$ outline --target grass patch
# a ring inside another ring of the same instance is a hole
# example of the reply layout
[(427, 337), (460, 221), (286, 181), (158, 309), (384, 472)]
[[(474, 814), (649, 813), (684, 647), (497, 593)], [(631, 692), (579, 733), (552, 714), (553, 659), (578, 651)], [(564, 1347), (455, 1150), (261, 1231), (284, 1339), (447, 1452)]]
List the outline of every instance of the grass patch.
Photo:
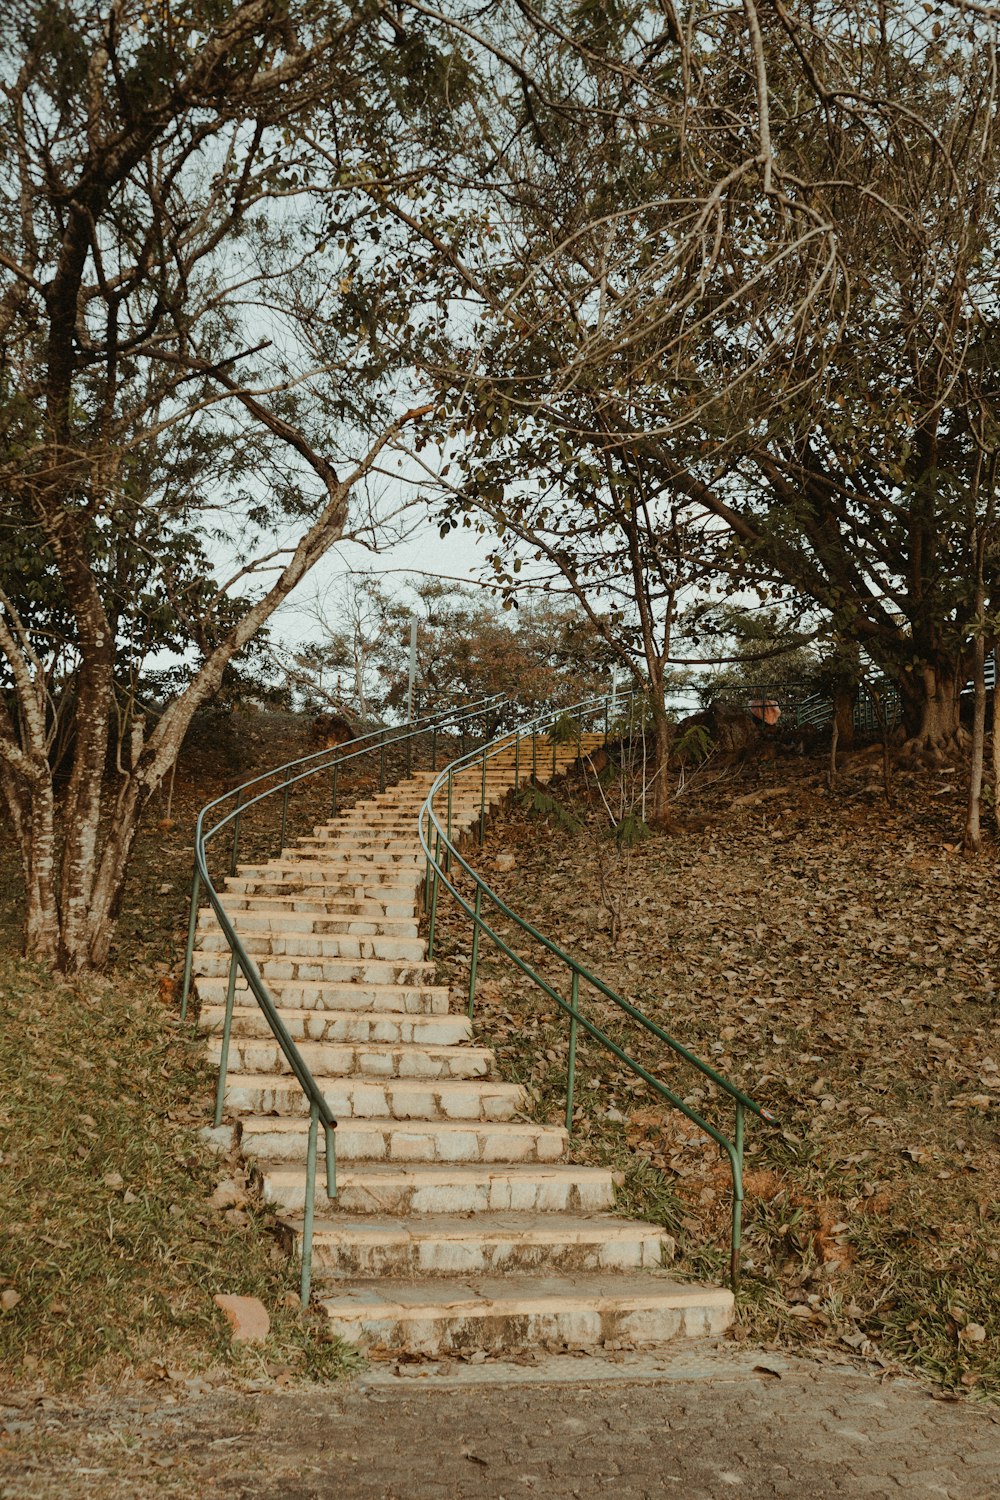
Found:
[[(234, 1215), (212, 1208), (209, 1199), (226, 1166), (200, 1139), (197, 1128), (211, 1117), (212, 1081), (202, 1042), (156, 1001), (154, 982), (147, 978), (82, 979), (64, 983), (26, 962), (0, 955), (3, 1026), (0, 1035), (0, 1141), (3, 1214), (0, 1235), (0, 1383), (40, 1379), (59, 1389), (89, 1377), (111, 1380), (127, 1375), (228, 1366), (234, 1374), (256, 1373), (318, 1379), (335, 1378), (358, 1360), (354, 1352), (329, 1336), (321, 1312), (302, 1313), (293, 1294), (295, 1271), (277, 1238), (277, 1221), (254, 1197)], [(241, 1351), (231, 1346), (224, 1321), (212, 1298), (219, 1291), (260, 1297), (272, 1317), (268, 1343)]]

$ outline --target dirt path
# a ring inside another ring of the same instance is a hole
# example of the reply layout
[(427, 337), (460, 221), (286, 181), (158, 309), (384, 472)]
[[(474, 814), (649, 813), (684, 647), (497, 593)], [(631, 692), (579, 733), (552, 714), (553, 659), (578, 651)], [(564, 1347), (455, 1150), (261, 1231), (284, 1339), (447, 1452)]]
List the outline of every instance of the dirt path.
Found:
[(469, 1500), (516, 1500), (533, 1495), (580, 1500), (638, 1500), (659, 1495), (689, 1500), (906, 1496), (910, 1500), (991, 1500), (1000, 1490), (1000, 1411), (980, 1404), (938, 1401), (914, 1381), (881, 1382), (866, 1373), (724, 1349), (685, 1351), (666, 1364), (638, 1357), (616, 1365), (568, 1357), (527, 1370), (513, 1366), (376, 1368), (337, 1389), (184, 1392), (178, 1387), (74, 1405), (25, 1397), (15, 1406), (0, 1405), (0, 1495), (5, 1500), (141, 1500), (156, 1496), (203, 1500)]

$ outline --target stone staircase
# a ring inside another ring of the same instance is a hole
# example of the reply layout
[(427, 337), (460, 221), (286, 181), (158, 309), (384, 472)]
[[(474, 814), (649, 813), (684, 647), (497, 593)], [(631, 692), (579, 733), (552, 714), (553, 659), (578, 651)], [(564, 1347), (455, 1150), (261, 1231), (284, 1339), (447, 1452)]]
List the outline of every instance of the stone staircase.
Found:
[[(240, 867), (226, 885), (225, 907), (337, 1119), (337, 1199), (328, 1201), (319, 1171), (313, 1249), (314, 1286), (338, 1336), (373, 1348), (435, 1355), (453, 1351), (509, 1352), (528, 1346), (656, 1345), (674, 1336), (722, 1332), (733, 1315), (729, 1291), (673, 1283), (662, 1268), (671, 1241), (657, 1227), (614, 1217), (611, 1172), (566, 1163), (567, 1132), (531, 1120), (525, 1091), (496, 1077), (492, 1051), (474, 1042), (470, 1020), (454, 1010), (418, 928), (425, 863), (417, 833), (418, 813), (434, 776), (425, 771), (354, 807), (264, 864)], [(309, 1107), (242, 978), (236, 996), (226, 1095), (227, 1111), (238, 1120), (243, 1151), (258, 1166), (267, 1199), (278, 1206), (292, 1234), (301, 1234)], [(229, 959), (225, 940), (211, 911), (200, 916), (195, 962), (201, 1021), (214, 1063), (219, 1061)], [(481, 769), (474, 766), (453, 781), (452, 830), (474, 827), (480, 815)], [(486, 799), (493, 806), (514, 786), (513, 750), (488, 765)], [(576, 761), (576, 744), (555, 749), (557, 770)], [(538, 764), (539, 777), (552, 773), (552, 749), (546, 742)], [(520, 779), (531, 767), (522, 741)], [(601, 736), (584, 736), (584, 751), (601, 742)]]

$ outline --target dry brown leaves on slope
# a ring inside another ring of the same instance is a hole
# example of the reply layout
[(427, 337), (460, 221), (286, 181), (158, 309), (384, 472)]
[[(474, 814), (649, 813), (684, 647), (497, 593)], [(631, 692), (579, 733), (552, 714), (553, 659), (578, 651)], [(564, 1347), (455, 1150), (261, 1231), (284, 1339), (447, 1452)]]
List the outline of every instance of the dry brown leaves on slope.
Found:
[[(757, 1334), (823, 1343), (918, 1366), (952, 1387), (1000, 1394), (1000, 1027), (998, 1023), (1000, 882), (995, 844), (978, 862), (960, 856), (961, 776), (918, 772), (899, 775), (896, 808), (886, 808), (877, 769), (860, 757), (846, 766), (837, 795), (827, 793), (819, 766), (807, 761), (769, 765), (681, 803), (677, 830), (638, 844), (627, 860), (600, 851), (600, 841), (542, 820), (513, 801), (494, 826), (480, 865), (497, 892), (614, 988), (780, 1117), (777, 1130), (752, 1121), (748, 1142), (743, 1324)], [(729, 1166), (714, 1143), (602, 1048), (582, 1045), (574, 1121), (574, 1151), (581, 1159), (610, 1161), (620, 1169), (623, 1205), (662, 1221), (680, 1236), (682, 1263), (692, 1274), (722, 1274), (731, 1200)], [(479, 1016), (484, 1036), (497, 1041), (504, 1070), (529, 1085), (541, 1115), (557, 1121), (565, 1106), (567, 1023), (555, 1004), (484, 946)], [(586, 1012), (690, 1104), (727, 1130), (732, 1120), (716, 1089), (585, 986)], [(446, 908), (444, 946), (461, 978), (469, 926)], [(626, 920), (614, 948), (599, 873), (603, 859)], [(567, 996), (567, 968), (520, 938), (517, 946)], [(597, 803), (580, 781), (567, 778), (560, 795), (593, 824)], [(499, 851), (516, 856), (512, 871), (495, 868)]]

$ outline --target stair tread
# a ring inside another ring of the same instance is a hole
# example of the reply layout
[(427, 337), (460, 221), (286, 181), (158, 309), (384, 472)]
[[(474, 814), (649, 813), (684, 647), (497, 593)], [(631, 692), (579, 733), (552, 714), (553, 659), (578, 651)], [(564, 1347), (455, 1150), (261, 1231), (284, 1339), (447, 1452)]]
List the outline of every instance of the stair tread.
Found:
[[(345, 1118), (341, 1123), (353, 1131), (365, 1130), (378, 1131), (390, 1130), (425, 1132), (431, 1128), (437, 1133), (465, 1134), (476, 1128), (487, 1129), (491, 1135), (502, 1134), (521, 1138), (546, 1134), (566, 1135), (563, 1127), (527, 1121), (510, 1120), (412, 1119), (399, 1119), (389, 1116), (361, 1116)], [(308, 1117), (249, 1115), (240, 1119), (244, 1139), (249, 1140), (256, 1132), (272, 1136), (284, 1133), (295, 1136), (305, 1136), (309, 1128)]]
[(358, 1280), (338, 1288), (335, 1296), (320, 1298), (324, 1306), (339, 1317), (396, 1316), (401, 1318), (430, 1316), (488, 1316), (493, 1308), (541, 1311), (553, 1306), (636, 1308), (654, 1305), (682, 1308), (708, 1306), (729, 1309), (734, 1299), (730, 1291), (710, 1285), (685, 1283), (653, 1270), (628, 1273), (613, 1271), (574, 1275), (522, 1276), (503, 1278), (485, 1276)]
[[(473, 1215), (424, 1214), (419, 1219), (405, 1220), (398, 1216), (345, 1214), (341, 1217), (317, 1216), (314, 1226), (314, 1239), (347, 1237), (374, 1243), (402, 1244), (436, 1237), (481, 1243), (518, 1236), (540, 1243), (595, 1239), (625, 1239), (637, 1237), (666, 1235), (666, 1229), (651, 1223), (625, 1219), (603, 1214), (542, 1213), (490, 1211)], [(281, 1215), (294, 1225), (301, 1223), (301, 1215)]]
[[(338, 1187), (359, 1181), (404, 1182), (427, 1185), (447, 1184), (455, 1182), (473, 1183), (514, 1176), (524, 1178), (572, 1182), (583, 1180), (593, 1182), (612, 1182), (610, 1169), (563, 1163), (424, 1163), (350, 1163), (342, 1165), (338, 1162), (337, 1171)], [(264, 1163), (267, 1179), (277, 1187), (289, 1181), (300, 1186), (303, 1176), (301, 1164), (296, 1163), (269, 1165)]]
[[(312, 1021), (320, 1014), (327, 1024), (342, 1021), (357, 1022), (370, 1013), (355, 1010), (315, 1009), (282, 1006), (278, 1008), (285, 1024)], [(380, 1013), (385, 1024), (403, 1023), (443, 1029), (466, 1020), (460, 1013), (430, 1014), (426, 1016), (401, 1016), (395, 1012)], [(239, 1002), (248, 994), (244, 989), (237, 997), (234, 1006), (234, 1036), (238, 1022), (250, 1017), (259, 1018), (265, 1030), (258, 1034), (258, 1039), (274, 1038), (263, 1012), (255, 1001), (249, 1004)], [(202, 1006), (202, 1019), (208, 1014), (223, 1016), (225, 1007), (216, 1003)], [(325, 1038), (305, 1038), (306, 1042), (315, 1041), (322, 1043)], [(369, 989), (378, 986), (364, 986)]]
[[(330, 1087), (416, 1089), (459, 1095), (475, 1091), (487, 1096), (513, 1097), (520, 1101), (525, 1097), (522, 1085), (486, 1078), (459, 1079), (453, 1078), (398, 1078), (385, 1075), (337, 1074), (323, 1074), (314, 1075), (318, 1086), (323, 1090)], [(228, 1076), (231, 1083), (247, 1088), (265, 1088), (272, 1089), (288, 1086), (301, 1093), (301, 1085), (292, 1073), (260, 1073), (240, 1072), (230, 1067)], [(414, 1124), (421, 1123), (417, 1119), (408, 1122)]]

